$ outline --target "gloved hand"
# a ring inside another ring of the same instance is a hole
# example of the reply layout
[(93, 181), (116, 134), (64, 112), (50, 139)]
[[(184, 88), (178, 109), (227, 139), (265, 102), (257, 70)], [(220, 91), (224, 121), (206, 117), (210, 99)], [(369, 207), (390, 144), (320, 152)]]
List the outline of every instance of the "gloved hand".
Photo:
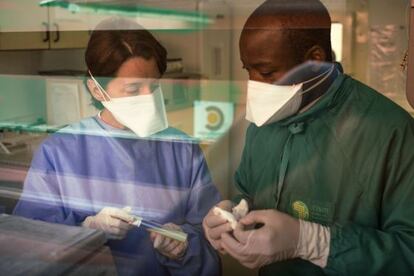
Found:
[[(214, 214), (214, 206), (208, 213), (203, 220), (203, 227), (205, 235), (207, 239), (213, 247), (221, 253), (226, 254), (221, 244), (221, 236), (223, 233), (232, 232), (233, 230), (229, 222), (225, 219), (218, 215)], [(215, 206), (220, 207), (220, 208), (229, 212), (232, 212), (233, 202), (229, 200), (224, 200)]]
[[(160, 234), (155, 232), (151, 232), (150, 237), (153, 243), (153, 247), (161, 254), (173, 260), (177, 260), (184, 256), (186, 252), (188, 245), (188, 241), (182, 242), (178, 241), (164, 236)], [(171, 230), (175, 230), (182, 231), (181, 227), (172, 223), (167, 223), (162, 227)]]
[[(226, 252), (227, 252), (236, 259), (243, 265), (249, 268), (257, 268), (271, 263), (296, 257), (296, 252), (299, 236), (299, 222), (298, 220), (276, 210), (265, 210), (261, 211), (252, 211), (239, 221), (240, 224), (233, 233), (234, 237), (227, 233), (222, 234), (222, 245)], [(252, 230), (244, 231), (242, 227), (258, 223), (263, 224), (261, 228)]]
[(135, 219), (129, 215), (130, 208), (128, 207), (121, 209), (110, 207), (104, 207), (98, 214), (94, 216), (88, 216), (81, 225), (88, 228), (99, 229), (105, 232), (110, 238), (115, 239), (124, 239), (128, 231), (134, 227), (131, 223)]
[[(249, 268), (258, 268), (268, 264), (284, 260), (296, 258), (302, 258), (322, 267), (326, 267), (327, 259), (329, 254), (330, 238), (330, 228), (318, 224), (299, 220), (276, 210), (264, 210), (260, 211), (252, 211), (239, 221), (240, 224), (233, 233), (234, 237), (228, 233), (222, 233), (222, 245), (225, 250), (242, 264)], [(259, 223), (264, 225), (260, 228), (246, 231), (242, 229), (246, 226), (253, 225)]]

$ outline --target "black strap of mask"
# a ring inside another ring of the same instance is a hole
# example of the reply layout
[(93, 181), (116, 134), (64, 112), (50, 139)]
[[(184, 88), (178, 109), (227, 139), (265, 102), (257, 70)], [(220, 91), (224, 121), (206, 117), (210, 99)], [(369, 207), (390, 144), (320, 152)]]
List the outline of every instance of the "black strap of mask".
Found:
[[(338, 71), (336, 69), (328, 78), (319, 85), (310, 91), (304, 93), (302, 97), (302, 101), (299, 110), (300, 110), (308, 105), (320, 97), (327, 91), (334, 81), (338, 75)], [(306, 86), (303, 88), (306, 89)]]
[[(331, 63), (312, 61), (308, 61), (289, 71), (283, 78), (279, 80), (276, 84), (281, 85), (289, 85), (301, 83), (304, 83), (303, 87), (303, 91), (307, 92), (303, 94), (300, 109), (306, 106), (320, 97), (327, 91), (334, 81), (339, 74), (343, 72), (342, 66), (338, 63)], [(314, 88), (311, 87), (316, 84), (318, 85)], [(325, 78), (326, 80), (320, 81)], [(330, 75), (327, 77), (328, 73)], [(321, 82), (319, 85), (318, 82)]]

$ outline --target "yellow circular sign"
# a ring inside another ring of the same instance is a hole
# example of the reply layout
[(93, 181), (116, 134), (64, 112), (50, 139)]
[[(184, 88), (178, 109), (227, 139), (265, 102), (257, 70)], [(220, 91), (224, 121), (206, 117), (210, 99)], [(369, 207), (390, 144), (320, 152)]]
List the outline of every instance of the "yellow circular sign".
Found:
[(223, 126), (224, 122), (224, 115), (221, 109), (215, 106), (210, 106), (206, 108), (207, 114), (207, 121), (206, 128), (211, 131), (218, 131)]
[(219, 116), (215, 113), (209, 113), (208, 116), (207, 120), (209, 124), (216, 124), (219, 120)]
[(307, 206), (304, 202), (300, 201), (294, 201), (292, 205), (293, 212), (295, 216), (296, 217), (300, 219), (306, 220), (309, 219), (309, 210)]

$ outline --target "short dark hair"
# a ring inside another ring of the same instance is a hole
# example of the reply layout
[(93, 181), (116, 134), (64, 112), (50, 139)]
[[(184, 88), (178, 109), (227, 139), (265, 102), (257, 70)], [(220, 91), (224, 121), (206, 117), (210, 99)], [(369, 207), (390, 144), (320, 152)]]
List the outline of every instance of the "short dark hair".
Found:
[(318, 44), (324, 51), (326, 55), (326, 61), (331, 62), (333, 61), (332, 50), (330, 35), (331, 32), (330, 29), (321, 29), (286, 29), (284, 34), (286, 39), (290, 46), (294, 55), (295, 61), (297, 64), (302, 63), (305, 56), (309, 49)]
[[(85, 61), (88, 69), (94, 77), (108, 78), (115, 77), (116, 73), (125, 61), (133, 57), (141, 57), (148, 60), (153, 58), (156, 62), (159, 71), (162, 76), (165, 73), (167, 65), (167, 51), (156, 39), (150, 32), (144, 29), (138, 24), (130, 20), (119, 18), (111, 18), (101, 22), (91, 34), (85, 53)], [(102, 110), (102, 104), (92, 97), (93, 105)], [(100, 83), (106, 88), (106, 84)]]
[(279, 19), (283, 31), (287, 42), (291, 48), (297, 63), (302, 63), (307, 51), (317, 44), (325, 51), (327, 57), (327, 61), (332, 61), (331, 30), (331, 19), (327, 8), (318, 0), (267, 0), (254, 11), (250, 16), (248, 21), (256, 17), (266, 16)]

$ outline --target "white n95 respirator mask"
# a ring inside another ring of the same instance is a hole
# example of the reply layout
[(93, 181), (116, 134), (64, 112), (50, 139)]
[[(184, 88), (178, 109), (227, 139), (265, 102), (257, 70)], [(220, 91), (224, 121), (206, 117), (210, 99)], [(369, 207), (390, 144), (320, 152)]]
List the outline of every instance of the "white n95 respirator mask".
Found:
[[(327, 79), (334, 70), (335, 66), (331, 66), (328, 70), (313, 78), (297, 84), (289, 85), (283, 85), (271, 84), (249, 80), (247, 90), (246, 115), (246, 119), (251, 122), (256, 124), (258, 127), (282, 120), (296, 114), (301, 107), (303, 95), (317, 87)], [(320, 79), (310, 87), (303, 91), (304, 84)]]
[(302, 93), (300, 93), (302, 89), (302, 84), (290, 86), (283, 86), (248, 80), (246, 111), (246, 119), (251, 122), (256, 124), (258, 127), (287, 118), (297, 112), (300, 106), (302, 99)]
[(117, 98), (111, 98), (95, 79), (91, 74), (92, 79), (102, 94), (103, 98), (107, 98), (110, 100), (101, 102), (105, 108), (109, 110), (117, 121), (135, 133), (138, 137), (147, 137), (168, 128), (168, 124), (163, 96), (160, 85), (153, 93), (149, 94), (125, 97)]

